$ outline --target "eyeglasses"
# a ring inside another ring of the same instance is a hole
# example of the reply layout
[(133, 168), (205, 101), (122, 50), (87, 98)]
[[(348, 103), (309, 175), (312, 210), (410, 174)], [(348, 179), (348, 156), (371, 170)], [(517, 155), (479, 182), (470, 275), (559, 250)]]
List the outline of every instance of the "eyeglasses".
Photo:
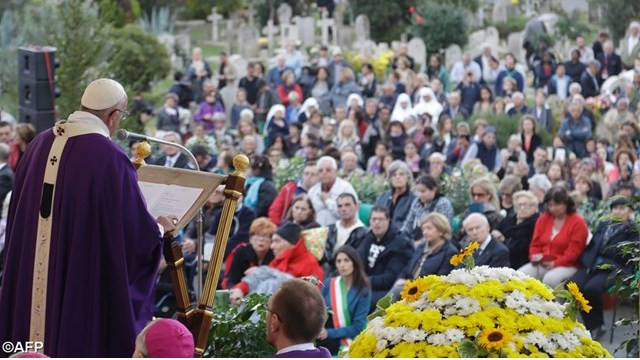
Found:
[(261, 235), (253, 234), (255, 235), (251, 235), (250, 239), (252, 239), (258, 241), (268, 242), (271, 241), (272, 238), (269, 236), (265, 235)]
[(281, 317), (280, 317), (278, 313), (269, 308), (268, 303), (266, 303), (262, 305), (262, 306), (265, 311), (270, 312), (278, 318), (280, 322), (283, 322)]
[(127, 118), (130, 114), (128, 111), (119, 109), (114, 110), (117, 111), (122, 112), (123, 116), (122, 114), (121, 120), (123, 120)]

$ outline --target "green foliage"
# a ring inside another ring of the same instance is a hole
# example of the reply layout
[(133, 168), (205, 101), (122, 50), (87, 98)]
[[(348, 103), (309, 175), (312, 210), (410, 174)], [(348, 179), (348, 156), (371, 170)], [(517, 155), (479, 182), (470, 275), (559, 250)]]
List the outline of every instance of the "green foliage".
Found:
[(128, 25), (120, 29), (113, 29), (110, 33), (110, 38), (113, 46), (113, 50), (110, 55), (108, 62), (108, 70), (111, 77), (121, 82), (128, 92), (138, 93), (149, 90), (151, 82), (165, 77), (170, 72), (171, 68), (167, 52), (164, 46), (159, 43), (154, 36), (143, 31), (140, 27), (132, 25)]
[(412, 17), (409, 32), (414, 36), (422, 38), (426, 44), (428, 53), (435, 53), (453, 44), (457, 44), (462, 47), (468, 42), (467, 31), (467, 26), (465, 16), (463, 9), (447, 3), (439, 3), (428, 1), (424, 1), (416, 7), (416, 11)]
[(525, 16), (514, 16), (508, 18), (506, 22), (500, 22), (492, 24), (498, 31), (500, 38), (506, 39), (510, 33), (524, 31), (528, 18)]
[(449, 199), (452, 205), (455, 216), (464, 213), (471, 201), (469, 190), (471, 184), (474, 180), (482, 175), (479, 171), (465, 166), (455, 169), (453, 174), (450, 175), (443, 172), (441, 185), (442, 194)]
[(640, 2), (636, 0), (618, 0), (612, 1), (590, 0), (593, 6), (599, 7), (601, 15), (601, 25), (606, 28), (610, 29), (610, 33), (615, 41), (618, 41), (624, 38), (626, 30), (630, 22), (640, 17)]
[(141, 12), (141, 8), (138, 0), (100, 0), (99, 7), (100, 18), (106, 23), (118, 28), (135, 22), (140, 18)]
[(245, 303), (240, 308), (232, 306), (225, 302), (217, 305), (213, 312), (212, 324), (205, 352), (204, 357), (229, 358), (246, 358), (269, 357), (275, 353), (275, 349), (266, 342), (266, 322), (265, 318), (266, 312), (264, 305), (268, 302), (269, 296), (262, 294), (250, 294), (247, 298)]
[(17, 117), (18, 106), (17, 67), (17, 48), (22, 42), (22, 37), (19, 30), (18, 15), (18, 11), (5, 10), (0, 18), (0, 48), (3, 49), (0, 53), (0, 107), (6, 111)]
[(573, 40), (579, 35), (585, 36), (593, 31), (593, 30), (589, 23), (583, 18), (578, 15), (574, 16), (573, 15), (569, 15), (563, 12), (558, 12), (558, 20), (556, 24), (555, 31), (559, 38), (565, 38)]
[(354, 15), (364, 14), (369, 18), (371, 25), (371, 37), (374, 41), (383, 42), (391, 42), (399, 39), (402, 33), (404, 33), (406, 26), (410, 24), (410, 18), (409, 7), (414, 2), (406, 0), (350, 0), (350, 2)]
[(296, 179), (302, 174), (304, 166), (304, 158), (297, 156), (289, 159), (287, 166), (283, 168), (279, 168), (274, 171), (274, 183), (277, 190), (283, 187), (287, 182), (292, 181)]
[[(511, 116), (504, 114), (484, 113), (472, 116), (469, 122), (472, 129), (477, 119), (484, 119), (489, 122), (490, 125), (496, 127), (496, 137), (499, 148), (506, 148), (507, 146), (508, 140), (511, 135), (520, 133), (520, 116)], [(542, 136), (543, 131), (540, 131), (540, 135)]]
[(298, 0), (266, 0), (258, 1), (250, 0), (254, 3), (259, 22), (262, 26), (266, 26), (267, 21), (271, 17), (276, 23), (277, 19), (276, 11), (280, 4), (285, 3), (289, 4), (291, 6), (293, 16), (298, 15), (302, 13), (303, 9), (303, 2)]
[(108, 42), (105, 29), (99, 18), (97, 5), (89, 1), (77, 0), (62, 0), (55, 4), (50, 4), (44, 8), (46, 17), (44, 30), (46, 35), (41, 40), (56, 47), (58, 51), (56, 55), (60, 63), (60, 67), (56, 71), (61, 95), (57, 100), (59, 118), (65, 118), (79, 107), (80, 99), (87, 84), (101, 74), (102, 70), (99, 65), (104, 64)]
[(370, 321), (378, 317), (384, 316), (386, 309), (391, 305), (392, 301), (392, 295), (393, 294), (389, 293), (388, 294), (381, 298), (376, 304), (376, 310), (368, 316), (367, 320)]
[(359, 199), (362, 203), (375, 204), (377, 199), (381, 194), (389, 189), (388, 181), (384, 178), (371, 174), (359, 175), (355, 174), (350, 176), (347, 180), (353, 187), (357, 194)]

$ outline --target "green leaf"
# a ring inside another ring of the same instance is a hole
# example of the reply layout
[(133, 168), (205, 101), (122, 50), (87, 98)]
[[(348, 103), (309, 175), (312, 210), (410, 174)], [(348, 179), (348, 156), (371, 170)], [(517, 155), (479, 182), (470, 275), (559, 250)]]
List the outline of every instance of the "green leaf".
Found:
[(376, 307), (383, 310), (388, 308), (391, 304), (392, 298), (391, 294), (388, 294), (382, 298), (377, 302)]
[(367, 318), (368, 321), (372, 321), (374, 319), (378, 317), (384, 316), (385, 312), (384, 310), (376, 310), (374, 313), (370, 314)]
[(478, 348), (475, 343), (467, 339), (460, 343), (458, 347), (458, 352), (462, 358), (477, 358), (478, 356)]

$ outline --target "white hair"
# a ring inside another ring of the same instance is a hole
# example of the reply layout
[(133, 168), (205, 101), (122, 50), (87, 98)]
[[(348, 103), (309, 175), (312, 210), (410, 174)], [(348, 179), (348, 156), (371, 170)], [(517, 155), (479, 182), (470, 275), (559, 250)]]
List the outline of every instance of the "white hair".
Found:
[(444, 162), (446, 159), (446, 158), (442, 153), (438, 152), (433, 152), (429, 157), (429, 161), (436, 160), (436, 161), (440, 161)]
[(576, 82), (574, 82), (570, 84), (569, 88), (570, 92), (571, 90), (576, 89), (580, 92), (582, 91), (582, 87), (580, 83)]
[(537, 174), (528, 179), (528, 184), (531, 186), (529, 187), (533, 186), (545, 192), (546, 193), (552, 186), (551, 182), (545, 174)]
[(182, 141), (181, 137), (177, 132), (173, 131), (168, 131), (170, 132), (166, 132), (163, 136), (163, 140), (166, 140), (168, 136), (173, 136), (177, 139), (176, 140), (175, 142), (181, 145), (182, 145)]
[(320, 166), (322, 162), (323, 163), (325, 162), (329, 164), (333, 170), (337, 170), (338, 169), (338, 165), (336, 160), (332, 157), (330, 156), (323, 156), (318, 160), (317, 165)]
[(463, 222), (463, 227), (466, 228), (469, 223), (475, 219), (478, 219), (484, 223), (485, 225), (490, 226), (489, 222), (486, 216), (480, 213), (472, 213), (466, 217)]

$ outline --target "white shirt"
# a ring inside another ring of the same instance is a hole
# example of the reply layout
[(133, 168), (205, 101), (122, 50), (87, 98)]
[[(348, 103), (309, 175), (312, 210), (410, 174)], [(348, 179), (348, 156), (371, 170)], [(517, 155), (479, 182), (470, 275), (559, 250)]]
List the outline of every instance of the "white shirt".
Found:
[(180, 151), (173, 156), (167, 156), (166, 159), (164, 167), (173, 167), (177, 161), (180, 155)]
[[(356, 215), (356, 220), (353, 225), (347, 228), (343, 227), (341, 221), (336, 222), (336, 243), (334, 247), (335, 250), (339, 249), (343, 245), (345, 244), (351, 233), (355, 229), (360, 227), (364, 227), (364, 225)], [(0, 168), (1, 170), (1, 165)]]
[(276, 355), (278, 355), (294, 351), (298, 351), (315, 350), (316, 348), (313, 343), (304, 343), (302, 344), (298, 344), (283, 348), (276, 353)]
[(478, 254), (480, 254), (485, 250), (488, 245), (492, 240), (492, 238), (490, 234), (489, 234), (485, 240), (480, 246), (478, 250)]
[(337, 206), (337, 199), (339, 195), (345, 192), (352, 193), (357, 200), (358, 197), (352, 185), (346, 181), (336, 176), (335, 182), (329, 191), (329, 197), (325, 203), (322, 198), (322, 183), (320, 182), (316, 184), (308, 191), (308, 195), (316, 211), (316, 220), (320, 226), (324, 226), (325, 227), (335, 223), (339, 220), (339, 216)]
[(557, 96), (562, 100), (566, 99), (567, 95), (567, 91), (568, 83), (564, 77), (558, 77), (556, 81), (556, 88)]
[(461, 82), (466, 72), (470, 71), (474, 73), (474, 78), (477, 81), (482, 78), (482, 72), (479, 65), (474, 61), (472, 59), (468, 65), (464, 65), (463, 61), (460, 61), (453, 66), (451, 73), (450, 80), (456, 84)]

